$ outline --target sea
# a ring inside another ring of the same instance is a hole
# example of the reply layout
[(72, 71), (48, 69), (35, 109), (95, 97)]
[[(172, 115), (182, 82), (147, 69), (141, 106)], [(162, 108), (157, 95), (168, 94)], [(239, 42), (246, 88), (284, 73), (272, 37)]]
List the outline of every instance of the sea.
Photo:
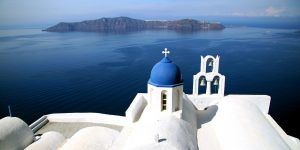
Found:
[(184, 92), (188, 94), (192, 93), (192, 83), (193, 75), (200, 71), (200, 56), (211, 55), (220, 55), (220, 73), (226, 76), (225, 94), (262, 94), (271, 96), (270, 114), (289, 135), (300, 137), (300, 125), (299, 121), (300, 109), (300, 30), (292, 29), (260, 28), (256, 27), (235, 26), (216, 31), (205, 31), (185, 33), (167, 30), (154, 30), (118, 33), (73, 32), (63, 33), (43, 32), (41, 28), (30, 28), (0, 29), (0, 117), (9, 116), (8, 106), (13, 116), (19, 117), (30, 124), (43, 115), (54, 113), (83, 112), (93, 112), (119, 115), (123, 115), (137, 93), (147, 93), (147, 84), (152, 67), (163, 58), (162, 52), (165, 47), (170, 51), (169, 58), (180, 67), (184, 80)]

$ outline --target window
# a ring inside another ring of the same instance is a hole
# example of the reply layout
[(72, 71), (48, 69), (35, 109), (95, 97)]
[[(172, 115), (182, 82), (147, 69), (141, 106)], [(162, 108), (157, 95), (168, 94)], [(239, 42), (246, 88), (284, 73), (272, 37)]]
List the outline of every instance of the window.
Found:
[(175, 111), (178, 111), (180, 106), (180, 94), (179, 90), (177, 90), (177, 94), (176, 103)]
[(166, 110), (167, 104), (167, 95), (164, 91), (161, 96), (161, 111), (162, 111)]

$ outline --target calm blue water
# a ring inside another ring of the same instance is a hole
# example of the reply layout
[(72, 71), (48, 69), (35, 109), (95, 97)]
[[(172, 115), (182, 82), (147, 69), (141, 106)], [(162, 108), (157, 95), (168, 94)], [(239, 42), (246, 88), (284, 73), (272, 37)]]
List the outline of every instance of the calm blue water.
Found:
[(170, 58), (181, 68), (184, 79), (184, 87), (185, 93), (192, 93), (192, 76), (199, 71), (200, 55), (212, 54), (221, 56), (220, 72), (226, 76), (226, 94), (268, 94), (272, 97), (270, 113), (289, 134), (299, 137), (300, 130), (297, 116), (300, 108), (299, 90), (300, 64), (300, 33), (293, 30), (271, 29), (239, 27), (235, 28), (228, 28), (222, 31), (215, 31), (184, 34), (171, 31), (147, 31), (122, 34), (84, 33), (77, 32), (71, 33), (54, 33), (42, 32), (38, 29), (0, 30), (0, 107), (1, 117), (8, 115), (7, 106), (11, 105), (13, 115), (23, 118), (28, 124), (45, 114), (65, 112), (95, 112), (122, 115), (138, 92), (146, 92), (147, 83), (152, 66), (164, 56), (160, 53), (166, 46), (171, 52)]

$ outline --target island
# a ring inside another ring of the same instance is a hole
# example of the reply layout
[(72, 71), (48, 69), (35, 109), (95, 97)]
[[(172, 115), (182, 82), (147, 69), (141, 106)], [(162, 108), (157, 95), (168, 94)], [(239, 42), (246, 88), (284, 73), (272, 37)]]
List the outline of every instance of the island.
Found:
[(179, 31), (190, 31), (213, 30), (221, 30), (226, 27), (220, 23), (211, 23), (204, 21), (200, 21), (192, 19), (185, 19), (170, 21), (149, 21), (137, 19), (126, 17), (116, 17), (114, 18), (102, 18), (94, 20), (89, 20), (78, 22), (62, 22), (58, 24), (48, 28), (47, 28), (42, 31), (55, 32), (70, 32), (74, 31), (93, 32), (112, 32), (110, 31), (121, 32), (143, 30), (163, 29)]

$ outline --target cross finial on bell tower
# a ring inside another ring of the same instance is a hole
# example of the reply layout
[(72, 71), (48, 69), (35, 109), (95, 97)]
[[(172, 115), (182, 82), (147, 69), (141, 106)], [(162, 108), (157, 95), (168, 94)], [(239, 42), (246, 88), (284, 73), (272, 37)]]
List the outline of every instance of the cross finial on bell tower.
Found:
[(165, 48), (163, 52), (162, 50), (162, 54), (166, 55), (165, 56), (166, 58), (169, 53), (170, 55), (170, 50), (169, 52), (167, 48)]

